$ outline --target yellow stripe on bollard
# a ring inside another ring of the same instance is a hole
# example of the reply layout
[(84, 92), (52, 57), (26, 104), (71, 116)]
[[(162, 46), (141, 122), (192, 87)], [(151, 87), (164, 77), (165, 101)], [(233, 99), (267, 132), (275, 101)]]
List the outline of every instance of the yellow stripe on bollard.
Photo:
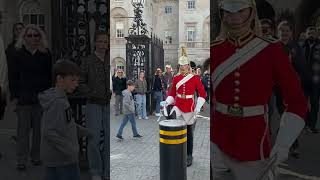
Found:
[(181, 139), (168, 139), (160, 138), (160, 142), (166, 144), (181, 144), (187, 141), (187, 137), (185, 137)]
[(175, 131), (168, 131), (160, 130), (160, 135), (171, 136), (176, 136), (183, 135), (187, 133), (187, 129), (183, 129), (185, 130)]

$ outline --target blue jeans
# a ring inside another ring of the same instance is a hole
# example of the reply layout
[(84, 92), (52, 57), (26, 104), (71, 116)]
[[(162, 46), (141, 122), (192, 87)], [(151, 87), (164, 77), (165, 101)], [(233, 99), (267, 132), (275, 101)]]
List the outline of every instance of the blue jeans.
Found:
[(46, 167), (45, 180), (80, 180), (80, 171), (78, 165), (79, 164), (70, 164), (72, 165), (68, 165), (60, 167)]
[(110, 115), (109, 107), (106, 105), (91, 104), (87, 104), (86, 107), (87, 113), (86, 111), (87, 119), (87, 127), (89, 131), (88, 142), (88, 153), (89, 171), (91, 175), (95, 176), (99, 176), (110, 177), (110, 118), (109, 113)]
[(126, 125), (128, 121), (130, 121), (132, 129), (133, 134), (134, 136), (138, 135), (137, 129), (136, 126), (135, 117), (134, 113), (130, 114), (125, 114), (123, 120), (123, 121), (119, 129), (117, 134), (118, 136), (122, 136), (123, 130)]
[(142, 94), (137, 94), (136, 97), (137, 104), (137, 108), (138, 116), (143, 117), (141, 118), (145, 118), (147, 116), (146, 111), (146, 96), (145, 94), (141, 95)]
[(162, 91), (158, 91), (154, 92), (154, 97), (156, 100), (156, 113), (160, 113), (160, 103), (163, 99), (163, 95)]

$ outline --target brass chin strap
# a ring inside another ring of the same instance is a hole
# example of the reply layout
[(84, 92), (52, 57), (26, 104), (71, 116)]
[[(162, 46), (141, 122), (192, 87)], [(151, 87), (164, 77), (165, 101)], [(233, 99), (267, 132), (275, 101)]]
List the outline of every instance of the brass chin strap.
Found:
[(189, 72), (189, 70), (186, 70), (180, 69), (180, 74), (185, 75), (187, 75)]

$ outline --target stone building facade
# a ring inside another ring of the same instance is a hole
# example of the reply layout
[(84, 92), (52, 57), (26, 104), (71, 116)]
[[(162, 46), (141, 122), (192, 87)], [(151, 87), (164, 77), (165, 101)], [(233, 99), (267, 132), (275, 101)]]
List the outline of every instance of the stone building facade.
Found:
[[(170, 64), (174, 68), (176, 67), (179, 56), (181, 46), (187, 47), (187, 52), (190, 59), (198, 65), (201, 65), (204, 60), (209, 57), (210, 27), (210, 17), (209, 0), (144, 0), (143, 19), (147, 26), (150, 37), (151, 32), (164, 41), (164, 60), (165, 64)], [(125, 70), (126, 53), (125, 46), (126, 42), (125, 38), (128, 34), (128, 29), (132, 25), (133, 7), (130, 0), (111, 0), (110, 5), (111, 5), (110, 36), (110, 46), (111, 52), (110, 57), (112, 69), (122, 68)]]
[(52, 30), (51, 23), (52, 19), (51, 12), (51, 0), (0, 0), (0, 15), (1, 13), (0, 20), (0, 31), (3, 37), (5, 46), (9, 44), (12, 39), (12, 27), (14, 23), (18, 22), (22, 22), (26, 24), (34, 24), (38, 25), (46, 32), (47, 36), (49, 42), (51, 42), (51, 34)]

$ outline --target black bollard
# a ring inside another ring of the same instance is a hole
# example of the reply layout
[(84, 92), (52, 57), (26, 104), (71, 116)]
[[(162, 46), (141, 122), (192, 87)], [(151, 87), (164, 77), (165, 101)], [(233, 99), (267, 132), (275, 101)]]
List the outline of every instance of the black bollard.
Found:
[(159, 135), (160, 133), (160, 180), (187, 180), (187, 172), (186, 170), (187, 166), (186, 161), (187, 153), (186, 155), (187, 147), (187, 126), (185, 120), (164, 120), (159, 123), (160, 130)]

